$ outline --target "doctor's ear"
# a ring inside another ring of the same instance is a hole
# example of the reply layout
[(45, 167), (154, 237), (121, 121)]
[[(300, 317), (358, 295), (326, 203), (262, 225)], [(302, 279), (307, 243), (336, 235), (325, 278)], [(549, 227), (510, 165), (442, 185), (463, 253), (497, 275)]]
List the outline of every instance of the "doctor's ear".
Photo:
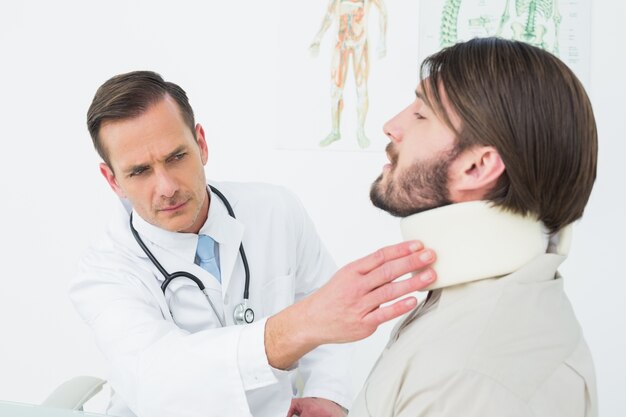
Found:
[(100, 166), (100, 171), (110, 186), (113, 191), (121, 198), (126, 198), (125, 194), (118, 184), (114, 173), (107, 163), (101, 162), (99, 168)]
[(208, 158), (208, 146), (206, 142), (205, 133), (202, 126), (198, 123), (195, 128), (195, 134), (197, 143), (199, 147), (200, 151), (201, 160), (203, 165), (206, 165)]
[(474, 146), (461, 153), (450, 165), (449, 178), (449, 183), (450, 199), (454, 202), (459, 202), (477, 200), (483, 199), (495, 186), (499, 178), (506, 168), (497, 149), (491, 146)]

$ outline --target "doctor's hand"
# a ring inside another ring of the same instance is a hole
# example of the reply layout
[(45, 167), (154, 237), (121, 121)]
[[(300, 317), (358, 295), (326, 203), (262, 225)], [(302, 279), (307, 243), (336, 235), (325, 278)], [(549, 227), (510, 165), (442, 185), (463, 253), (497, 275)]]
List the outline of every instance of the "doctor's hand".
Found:
[[(308, 352), (323, 344), (351, 342), (362, 339), (372, 334), (380, 324), (398, 317), (412, 310), (417, 304), (416, 297), (408, 297), (398, 301), (393, 301), (412, 292), (420, 290), (431, 284), (436, 278), (434, 270), (428, 266), (435, 261), (435, 254), (417, 241), (410, 241), (381, 249), (340, 269), (329, 281), (317, 291), (306, 298), (271, 317), (267, 320), (265, 330), (265, 347), (269, 364), (278, 369), (287, 369)], [(413, 276), (405, 280), (394, 282), (399, 277), (410, 272), (416, 272)]]
[(311, 397), (307, 397), (303, 398), (296, 398), (292, 399), (291, 405), (286, 417), (298, 416), (301, 417), (345, 417), (346, 414), (342, 408), (336, 403), (327, 399)]

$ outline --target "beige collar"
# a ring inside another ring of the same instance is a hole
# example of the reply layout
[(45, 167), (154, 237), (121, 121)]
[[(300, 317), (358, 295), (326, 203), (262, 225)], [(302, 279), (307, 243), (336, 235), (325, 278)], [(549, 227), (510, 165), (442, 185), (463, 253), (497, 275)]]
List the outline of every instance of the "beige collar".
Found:
[(492, 206), (483, 200), (454, 204), (423, 212), (402, 219), (401, 228), (404, 239), (417, 239), (436, 252), (438, 258), (433, 267), (437, 273), (437, 280), (425, 290), (430, 290), (510, 274), (547, 251), (564, 255), (568, 252), (571, 239), (571, 224), (553, 236), (547, 236), (541, 222), (534, 217), (517, 215)]

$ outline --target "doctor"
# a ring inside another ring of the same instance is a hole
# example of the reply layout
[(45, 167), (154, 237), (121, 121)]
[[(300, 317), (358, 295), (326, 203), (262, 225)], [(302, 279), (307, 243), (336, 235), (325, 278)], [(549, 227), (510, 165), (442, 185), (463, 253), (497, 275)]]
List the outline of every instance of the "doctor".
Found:
[[(284, 189), (270, 185), (222, 183), (207, 187), (204, 171), (208, 153), (203, 127), (196, 123), (184, 90), (152, 72), (142, 71), (115, 76), (99, 88), (88, 111), (88, 126), (96, 149), (104, 161), (99, 168), (113, 191), (127, 203), (128, 211), (120, 205), (102, 241), (86, 253), (69, 294), (77, 310), (93, 330), (98, 345), (110, 365), (109, 380), (114, 390), (108, 413), (120, 416), (273, 416), (331, 417), (344, 415), (350, 404), (347, 346), (339, 344), (367, 337), (382, 323), (410, 311), (417, 302), (412, 297), (381, 307), (385, 303), (429, 285), (436, 277), (430, 266), (435, 256), (418, 242), (408, 242), (382, 249), (341, 269), (325, 284), (336, 269), (300, 202)], [(297, 369), (304, 383), (303, 392), (293, 399), (294, 376)], [(409, 279), (395, 283), (393, 279), (412, 271), (422, 271)]]

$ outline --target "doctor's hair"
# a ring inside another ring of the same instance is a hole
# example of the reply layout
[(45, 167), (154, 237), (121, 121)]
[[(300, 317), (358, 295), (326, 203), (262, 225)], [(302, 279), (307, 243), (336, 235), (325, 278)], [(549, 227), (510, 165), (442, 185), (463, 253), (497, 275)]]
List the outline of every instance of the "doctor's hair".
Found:
[[(581, 83), (563, 62), (549, 52), (525, 43), (495, 38), (481, 38), (454, 45), (430, 56), (421, 64), (420, 77), (426, 102), (435, 112), (456, 134), (457, 146), (465, 150), (476, 145), (496, 148), (506, 168), (494, 187), (484, 199), (506, 210), (525, 215), (536, 215), (552, 233), (581, 217), (590, 195), (596, 177), (597, 161), (597, 130), (591, 103)], [(455, 128), (443, 105), (444, 99), (451, 112), (456, 114), (461, 120), (460, 128)]]
[(113, 76), (98, 88), (87, 113), (87, 126), (93, 142), (94, 147), (104, 162), (112, 168), (107, 152), (100, 139), (100, 128), (105, 121), (130, 119), (140, 116), (153, 106), (168, 96), (172, 98), (178, 105), (181, 115), (195, 137), (195, 125), (194, 114), (185, 91), (179, 86), (171, 82), (167, 82), (157, 73), (150, 71), (135, 71)]

